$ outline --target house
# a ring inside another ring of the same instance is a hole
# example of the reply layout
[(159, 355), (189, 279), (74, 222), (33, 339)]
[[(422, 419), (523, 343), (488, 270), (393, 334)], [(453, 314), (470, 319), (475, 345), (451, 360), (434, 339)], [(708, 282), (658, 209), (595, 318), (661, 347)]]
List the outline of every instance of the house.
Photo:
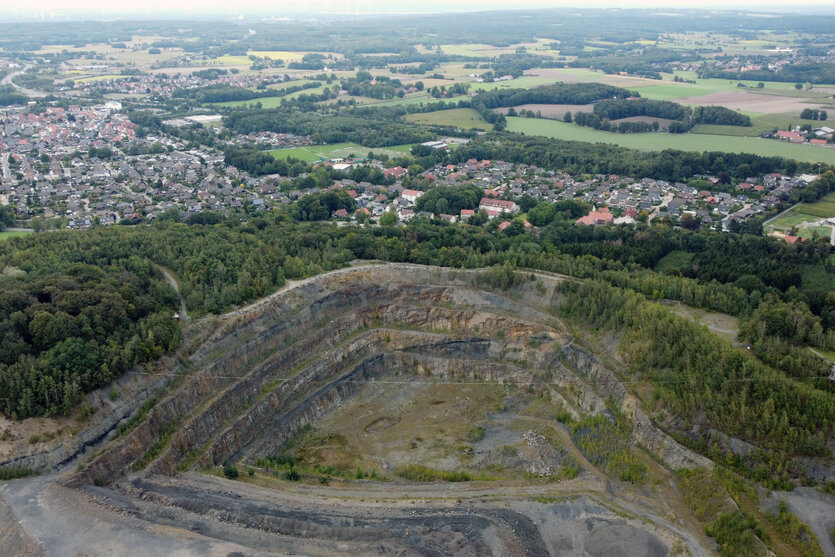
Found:
[(492, 211), (499, 213), (514, 213), (519, 209), (515, 202), (504, 200), (484, 197), (480, 200), (479, 209), (484, 209), (488, 211), (488, 215)]
[(475, 211), (470, 209), (461, 209), (460, 214), (460, 218), (461, 222), (465, 222), (469, 220), (475, 213)]
[(407, 201), (414, 203), (419, 197), (423, 195), (423, 192), (415, 190), (406, 189), (401, 192), (401, 197)]
[(334, 218), (343, 218), (348, 216), (347, 210), (343, 208), (342, 208), (332, 212), (331, 216)]
[(805, 137), (802, 133), (780, 130), (776, 135), (778, 139), (790, 142), (791, 143), (805, 143)]
[(577, 220), (575, 224), (592, 225), (604, 225), (613, 223), (614, 219), (614, 215), (609, 212), (608, 208), (604, 207), (598, 210), (593, 210), (587, 215)]

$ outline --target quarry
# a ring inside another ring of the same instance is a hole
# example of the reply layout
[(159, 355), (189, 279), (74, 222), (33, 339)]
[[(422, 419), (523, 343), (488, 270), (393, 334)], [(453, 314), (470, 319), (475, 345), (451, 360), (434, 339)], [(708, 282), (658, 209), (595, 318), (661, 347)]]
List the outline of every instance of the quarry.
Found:
[(446, 269), (408, 264), (365, 263), (289, 284), (268, 298), (228, 314), (192, 322), (182, 349), (153, 368), (119, 379), (123, 395), (115, 402), (96, 392), (87, 396), (100, 410), (76, 434), (59, 436), (44, 448), (7, 449), (4, 462), (41, 469), (41, 475), (0, 485), (0, 513), (16, 526), (0, 536), (4, 554), (382, 555), (423, 556), (579, 555), (618, 556), (712, 555), (716, 546), (687, 507), (673, 476), (679, 469), (712, 469), (711, 461), (680, 444), (656, 425), (618, 373), (617, 338), (594, 338), (557, 317), (555, 285), (568, 277), (524, 271), (518, 283), (504, 290), (491, 285), (487, 271)]

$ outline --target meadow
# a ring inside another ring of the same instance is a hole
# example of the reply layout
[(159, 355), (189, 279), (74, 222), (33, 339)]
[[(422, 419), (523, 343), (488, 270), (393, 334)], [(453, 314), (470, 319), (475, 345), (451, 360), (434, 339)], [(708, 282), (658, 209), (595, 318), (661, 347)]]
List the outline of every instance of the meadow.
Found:
[(285, 159), (290, 157), (307, 162), (315, 162), (332, 158), (347, 158), (351, 155), (365, 158), (370, 151), (378, 155), (384, 154), (390, 157), (398, 157), (410, 151), (412, 144), (408, 144), (379, 148), (368, 148), (355, 143), (338, 143), (338, 144), (297, 147), (268, 151), (273, 157)]
[(830, 164), (835, 164), (835, 149), (831, 148), (795, 144), (753, 137), (738, 137), (703, 134), (671, 134), (665, 133), (623, 134), (611, 133), (552, 120), (508, 117), (507, 131), (586, 142), (614, 144), (633, 149), (656, 151), (667, 149), (676, 149), (686, 151), (720, 151), (757, 154), (764, 156), (782, 156), (800, 161)]
[(425, 113), (418, 113), (406, 115), (405, 120), (424, 125), (441, 125), (454, 126), (461, 129), (470, 129), (474, 128), (486, 131), (491, 130), (493, 126), (485, 121), (476, 110), (468, 108), (458, 108)]

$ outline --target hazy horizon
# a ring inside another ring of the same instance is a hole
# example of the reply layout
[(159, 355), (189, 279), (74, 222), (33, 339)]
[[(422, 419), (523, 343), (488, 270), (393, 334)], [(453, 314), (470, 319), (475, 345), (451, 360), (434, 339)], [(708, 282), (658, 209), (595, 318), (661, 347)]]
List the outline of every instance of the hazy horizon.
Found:
[(555, 9), (564, 8), (589, 9), (692, 9), (734, 11), (798, 13), (835, 13), (835, 7), (830, 0), (807, 0), (801, 5), (787, 3), (783, 0), (737, 0), (729, 2), (718, 0), (695, 1), (681, 0), (658, 2), (639, 0), (591, 0), (578, 7), (575, 2), (556, 3), (546, 0), (520, 0), (509, 10), (506, 2), (497, 0), (428, 0), (418, 3), (407, 3), (390, 0), (309, 0), (303, 4), (293, 1), (242, 0), (232, 4), (223, 0), (205, 0), (199, 3), (179, 3), (175, 5), (163, 0), (148, 0), (130, 7), (120, 6), (101, 0), (44, 0), (29, 6), (0, 6), (0, 18), (16, 20), (141, 19), (203, 18), (238, 19), (292, 18), (349, 15), (400, 15), (414, 13), (424, 14), (485, 11), (514, 11), (532, 9)]

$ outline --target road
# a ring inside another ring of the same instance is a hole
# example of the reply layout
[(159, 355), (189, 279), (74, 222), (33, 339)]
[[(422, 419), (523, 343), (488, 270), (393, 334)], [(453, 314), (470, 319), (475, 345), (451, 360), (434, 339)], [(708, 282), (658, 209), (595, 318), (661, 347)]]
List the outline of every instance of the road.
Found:
[(170, 529), (110, 511), (88, 499), (77, 491), (61, 486), (53, 475), (3, 482), (0, 486), (0, 506), (12, 512), (22, 532), (18, 532), (16, 547), (3, 547), (4, 555), (33, 555), (32, 548), (37, 546), (44, 555), (74, 557), (80, 555), (201, 555), (226, 556), (235, 552), (253, 553), (237, 544), (207, 538), (188, 532), (171, 533)]
[(28, 66), (22, 70), (8, 74), (0, 82), (3, 84), (9, 84), (19, 91), (33, 98), (39, 98), (46, 97), (48, 94), (44, 92), (25, 88), (14, 83), (13, 78), (25, 72), (30, 67)]

